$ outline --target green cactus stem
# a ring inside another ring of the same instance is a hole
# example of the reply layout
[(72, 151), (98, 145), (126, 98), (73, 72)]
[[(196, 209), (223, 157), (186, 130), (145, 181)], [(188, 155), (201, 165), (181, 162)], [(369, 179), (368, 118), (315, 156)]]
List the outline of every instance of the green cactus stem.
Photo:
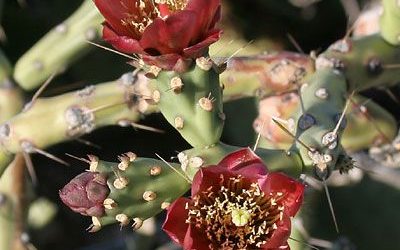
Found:
[(0, 127), (0, 137), (1, 147), (8, 151), (14, 153), (21, 152), (34, 153), (36, 148), (42, 149), (65, 140), (73, 139), (102, 126), (113, 125), (130, 126), (131, 122), (137, 121), (142, 113), (152, 112), (152, 108), (141, 96), (146, 94), (147, 81), (142, 81), (145, 77), (141, 75), (134, 76), (130, 75), (124, 75), (120, 80), (87, 87), (82, 90), (53, 97), (37, 99), (31, 107), (4, 123)]
[(101, 28), (102, 17), (97, 10), (91, 0), (84, 0), (80, 8), (64, 22), (58, 25), (45, 36), (20, 58), (16, 64), (14, 74), (14, 78), (21, 87), (27, 90), (31, 90), (37, 87), (51, 75), (65, 70), (70, 64), (90, 51), (91, 45), (86, 41), (92, 41), (98, 38)]
[(12, 174), (11, 176), (12, 169), (8, 168), (6, 172), (1, 176), (0, 181), (0, 226), (1, 230), (0, 239), (0, 249), (12, 249), (13, 242), (15, 231), (15, 216), (13, 212), (15, 205), (10, 192), (12, 181)]
[(396, 45), (400, 45), (400, 2), (397, 0), (384, 0), (382, 1), (383, 5), (383, 13), (380, 20), (381, 35), (385, 40), (391, 44)]
[[(346, 155), (339, 143), (339, 139), (345, 127), (345, 123), (340, 120), (346, 101), (347, 86), (345, 76), (338, 71), (326, 69), (319, 69), (307, 80), (311, 83), (303, 86), (301, 92), (303, 104), (295, 119), (297, 121), (296, 134), (297, 141), (292, 145), (292, 150), (300, 152), (301, 157), (307, 170), (312, 170), (320, 179), (324, 179), (328, 177), (331, 171), (335, 169), (339, 155)], [(315, 94), (321, 89), (325, 89), (326, 95), (322, 96)]]
[(218, 67), (208, 58), (202, 57), (196, 60), (196, 64), (192, 66), (189, 70), (181, 74), (171, 71), (161, 71), (153, 82), (153, 91), (152, 98), (169, 123), (177, 129), (185, 139), (194, 147), (206, 147), (218, 142), (221, 135), (225, 117), (222, 108), (222, 91), (219, 82), (219, 76), (214, 67)]
[(298, 53), (288, 52), (277, 52), (275, 53), (243, 57), (235, 57), (228, 60), (227, 68), (220, 76), (222, 85), (224, 86), (224, 101), (235, 99), (242, 97), (258, 95), (264, 96), (297, 89), (296, 83), (301, 84), (303, 79), (311, 74), (314, 70), (314, 62), (310, 57)]
[(123, 226), (131, 225), (135, 229), (139, 228), (143, 221), (157, 214), (169, 206), (169, 204), (182, 195), (190, 188), (190, 182), (180, 168), (179, 164), (171, 163), (167, 164), (160, 160), (141, 158), (137, 158), (136, 155), (130, 152), (119, 157), (120, 163), (113, 163), (101, 161), (92, 158), (90, 170), (100, 173), (107, 177), (108, 186), (111, 191), (107, 199), (104, 199), (105, 215), (99, 218), (93, 218), (93, 226), (92, 231), (96, 231), (102, 226), (107, 224), (119, 222)]
[[(357, 151), (368, 148), (372, 145), (379, 145), (393, 140), (396, 134), (397, 128), (396, 121), (392, 115), (373, 101), (359, 95), (355, 95), (352, 99), (352, 103), (349, 105), (347, 115), (347, 125), (342, 137), (341, 142), (346, 151)], [(261, 132), (263, 139), (259, 146), (270, 148), (275, 148), (288, 149), (293, 142), (293, 138), (290, 136), (272, 121), (271, 116), (275, 116), (289, 125), (288, 129), (294, 129), (293, 115), (300, 104), (298, 96), (293, 93), (289, 93), (279, 96), (272, 96), (260, 101), (259, 115), (254, 124), (255, 129)], [(321, 90), (319, 94), (322, 97), (327, 93)], [(242, 128), (238, 127), (236, 132), (238, 133)], [(230, 114), (227, 113), (228, 120)], [(265, 121), (264, 127), (261, 125)]]
[(327, 51), (318, 56), (316, 60), (316, 70), (325, 68), (334, 69), (344, 72), (348, 86), (348, 91), (359, 91), (374, 87), (387, 87), (395, 85), (399, 82), (400, 67), (391, 67), (391, 65), (399, 65), (400, 47), (391, 45), (384, 40), (379, 34), (375, 34), (357, 39), (343, 39), (338, 41), (329, 47)]

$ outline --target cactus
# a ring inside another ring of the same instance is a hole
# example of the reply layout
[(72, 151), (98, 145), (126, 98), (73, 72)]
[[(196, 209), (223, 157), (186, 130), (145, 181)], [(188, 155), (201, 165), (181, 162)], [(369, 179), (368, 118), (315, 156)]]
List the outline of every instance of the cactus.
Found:
[(41, 85), (47, 78), (53, 74), (58, 74), (64, 70), (76, 60), (89, 51), (92, 46), (86, 41), (95, 41), (99, 36), (100, 25), (102, 17), (95, 8), (91, 0), (84, 0), (80, 8), (68, 19), (57, 26), (44, 37), (24, 55), (20, 58), (16, 64), (14, 72), (14, 77), (19, 85), (26, 90), (31, 90)]
[[(101, 211), (93, 216), (93, 224), (90, 230), (95, 232), (105, 225), (118, 222), (123, 226), (131, 225), (134, 229), (140, 228), (144, 220), (149, 218), (167, 208), (169, 204), (188, 190), (190, 182), (181, 170), (177, 164), (171, 163), (167, 164), (160, 160), (144, 158), (137, 158), (134, 153), (130, 152), (120, 156), (120, 163), (114, 163), (98, 161), (97, 157), (91, 157), (90, 167), (90, 171), (78, 176), (61, 190), (60, 194), (64, 202), (70, 206), (75, 203), (72, 197), (78, 197), (73, 194), (79, 191), (74, 185), (74, 181), (78, 181), (88, 175), (94, 174), (93, 179), (104, 180), (108, 187), (104, 184), (103, 189), (110, 193), (101, 199)], [(97, 188), (92, 192), (98, 192)]]
[(224, 114), (222, 108), (222, 94), (218, 79), (218, 74), (213, 67), (213, 62), (209, 59), (205, 57), (201, 57), (196, 60), (196, 65), (186, 72), (182, 74), (178, 74), (174, 72), (160, 72), (154, 81), (155, 85), (152, 96), (155, 103), (171, 125), (175, 127), (190, 144), (195, 147), (204, 147), (212, 145), (218, 142), (222, 132), (224, 118)]

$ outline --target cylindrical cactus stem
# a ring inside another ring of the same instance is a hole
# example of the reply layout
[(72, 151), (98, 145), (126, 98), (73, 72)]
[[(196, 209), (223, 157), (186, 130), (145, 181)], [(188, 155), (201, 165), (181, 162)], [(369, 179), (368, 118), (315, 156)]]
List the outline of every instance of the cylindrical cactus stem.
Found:
[[(397, 126), (396, 121), (392, 115), (373, 101), (359, 95), (355, 95), (352, 99), (347, 111), (347, 125), (342, 136), (341, 142), (346, 151), (356, 151), (368, 148), (372, 145), (378, 145), (393, 140), (397, 132)], [(271, 118), (277, 119), (286, 126), (289, 131), (294, 133), (295, 129), (295, 125), (294, 114), (300, 106), (300, 101), (297, 93), (288, 93), (269, 97), (259, 102), (259, 115), (253, 124), (256, 132), (261, 133), (262, 139), (260, 146), (284, 149), (288, 149), (293, 142), (293, 138), (280, 128)], [(320, 97), (324, 97), (326, 94), (325, 90), (317, 92)]]
[[(240, 149), (241, 148), (229, 145), (220, 142), (209, 148), (203, 149), (195, 148), (178, 153), (178, 157), (180, 164), (180, 168), (192, 179), (198, 170), (202, 167), (218, 164), (226, 155)], [(294, 177), (299, 177), (302, 171), (303, 165), (298, 153), (284, 150), (265, 149), (259, 148), (255, 152), (264, 162), (269, 171), (282, 171)]]
[(137, 78), (124, 75), (120, 80), (87, 87), (82, 90), (53, 97), (37, 99), (34, 104), (30, 108), (14, 117), (0, 126), (0, 137), (1, 147), (10, 152), (14, 153), (23, 151), (29, 153), (35, 152), (35, 148), (42, 149), (65, 140), (73, 139), (82, 135), (88, 133), (97, 128), (109, 125), (113, 125), (130, 126), (130, 123), (139, 120), (142, 113), (151, 112), (152, 109), (142, 97), (147, 95), (146, 89), (147, 79), (141, 75), (137, 75)]
[(80, 8), (70, 17), (65, 21), (54, 28), (19, 59), (15, 66), (14, 77), (18, 84), (23, 88), (29, 90), (36, 88), (41, 84), (51, 75), (62, 71), (76, 60), (86, 54), (92, 46), (86, 41), (92, 41), (99, 37), (101, 27), (102, 17), (97, 10), (91, 0), (84, 0)]
[[(345, 126), (345, 121), (342, 117), (346, 101), (347, 88), (346, 79), (344, 75), (338, 71), (326, 69), (316, 70), (309, 80), (309, 85), (303, 85), (301, 93), (303, 102), (295, 120), (297, 121), (296, 132), (295, 136), (297, 140), (292, 147), (292, 150), (299, 152), (307, 170), (311, 170), (321, 179), (326, 179), (335, 168), (339, 155), (345, 155), (345, 153), (340, 145), (340, 138)], [(322, 96), (318, 94), (323, 89), (326, 94)]]
[(346, 38), (338, 41), (331, 46), (316, 59), (316, 70), (325, 68), (334, 69), (345, 73), (348, 84), (348, 91), (358, 91), (373, 87), (386, 87), (394, 85), (399, 82), (400, 67), (394, 65), (399, 65), (400, 47), (391, 45), (384, 40), (378, 33), (374, 35), (367, 36), (357, 39), (352, 39)]
[(215, 68), (211, 59), (200, 56), (188, 71), (182, 73), (178, 73), (173, 71), (162, 71), (158, 74), (157, 78), (152, 81), (154, 89), (152, 95), (153, 102), (157, 103), (158, 107), (169, 123), (177, 129), (186, 141), (187, 141), (194, 147), (207, 147), (218, 142), (221, 135), (225, 116), (222, 109), (222, 90), (219, 83), (219, 75)]
[(275, 53), (247, 57), (236, 57), (232, 58), (228, 61), (227, 68), (220, 76), (224, 89), (224, 100), (229, 100), (246, 96), (262, 95), (262, 96), (294, 90), (298, 87), (295, 83), (301, 83), (304, 78), (311, 74), (314, 70), (314, 62), (309, 56), (291, 52), (279, 52)]
[[(86, 172), (76, 177), (60, 191), (60, 196), (64, 203), (75, 211), (88, 216), (92, 216), (93, 220), (91, 231), (97, 231), (104, 225), (118, 222), (123, 226), (130, 226), (134, 229), (138, 229), (145, 220), (157, 214), (168, 207), (169, 204), (189, 190), (190, 186), (190, 181), (185, 174), (180, 168), (179, 164), (162, 162), (162, 160), (149, 159), (145, 158), (137, 158), (134, 153), (130, 152), (119, 157), (121, 163), (113, 163), (100, 161), (95, 157), (91, 156), (90, 172)], [(85, 192), (79, 187), (86, 186)], [(85, 206), (81, 201), (87, 201)]]
[(12, 168), (8, 168), (6, 172), (1, 176), (0, 181), (0, 229), (2, 233), (0, 235), (0, 249), (12, 249), (13, 241), (15, 237), (15, 216), (14, 212), (15, 206), (14, 200), (12, 198), (12, 194), (11, 190), (12, 184)]
[[(17, 113), (22, 109), (23, 104), (23, 100), (21, 91), (16, 87), (10, 79), (10, 75), (12, 74), (12, 70), (11, 65), (6, 57), (0, 49), (0, 123), (2, 123)], [(13, 155), (0, 147), (0, 178), (13, 158)], [(7, 131), (0, 129), (0, 139), (3, 134), (7, 133)]]
[(396, 0), (384, 0), (382, 1), (383, 5), (383, 13), (380, 20), (380, 24), (381, 34), (384, 39), (391, 44), (396, 45), (400, 45), (400, 1)]

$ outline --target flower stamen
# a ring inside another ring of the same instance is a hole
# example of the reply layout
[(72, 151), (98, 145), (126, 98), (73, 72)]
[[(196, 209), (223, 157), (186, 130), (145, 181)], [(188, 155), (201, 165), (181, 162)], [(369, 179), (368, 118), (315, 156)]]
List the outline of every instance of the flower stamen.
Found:
[(221, 185), (218, 191), (213, 186), (193, 197), (193, 202), (187, 204), (188, 212), (188, 218), (185, 222), (193, 225), (200, 230), (205, 232), (206, 236), (210, 241), (210, 249), (217, 249), (251, 249), (258, 248), (268, 241), (277, 227), (277, 223), (282, 220), (284, 207), (281, 203), (282, 199), (282, 194), (274, 193), (266, 194), (262, 191), (257, 183), (248, 184), (244, 181), (242, 176), (227, 178), (220, 176)]

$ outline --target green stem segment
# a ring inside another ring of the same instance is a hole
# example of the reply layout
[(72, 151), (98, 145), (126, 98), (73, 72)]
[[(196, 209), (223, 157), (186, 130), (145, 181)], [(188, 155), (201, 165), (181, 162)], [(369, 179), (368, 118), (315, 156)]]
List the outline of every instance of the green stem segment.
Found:
[(391, 44), (396, 45), (400, 45), (400, 1), (398, 0), (383, 0), (383, 6), (384, 10), (380, 21), (381, 34), (384, 39)]
[(194, 66), (186, 72), (180, 74), (172, 71), (161, 71), (153, 82), (153, 86), (154, 90), (152, 95), (154, 103), (157, 103), (160, 110), (171, 125), (172, 125), (180, 132), (184, 139), (194, 147), (205, 148), (218, 142), (222, 133), (223, 123), (225, 118), (222, 108), (222, 91), (219, 82), (219, 75), (212, 66), (212, 61), (203, 58), (202, 62), (199, 58)]
[(58, 25), (38, 42), (17, 61), (15, 68), (14, 77), (19, 85), (26, 90), (31, 90), (41, 85), (50, 75), (59, 73), (64, 70), (76, 60), (80, 58), (90, 51), (91, 45), (86, 41), (92, 41), (98, 38), (101, 30), (101, 23), (103, 19), (91, 0), (85, 0), (80, 8), (70, 17), (64, 22)]

